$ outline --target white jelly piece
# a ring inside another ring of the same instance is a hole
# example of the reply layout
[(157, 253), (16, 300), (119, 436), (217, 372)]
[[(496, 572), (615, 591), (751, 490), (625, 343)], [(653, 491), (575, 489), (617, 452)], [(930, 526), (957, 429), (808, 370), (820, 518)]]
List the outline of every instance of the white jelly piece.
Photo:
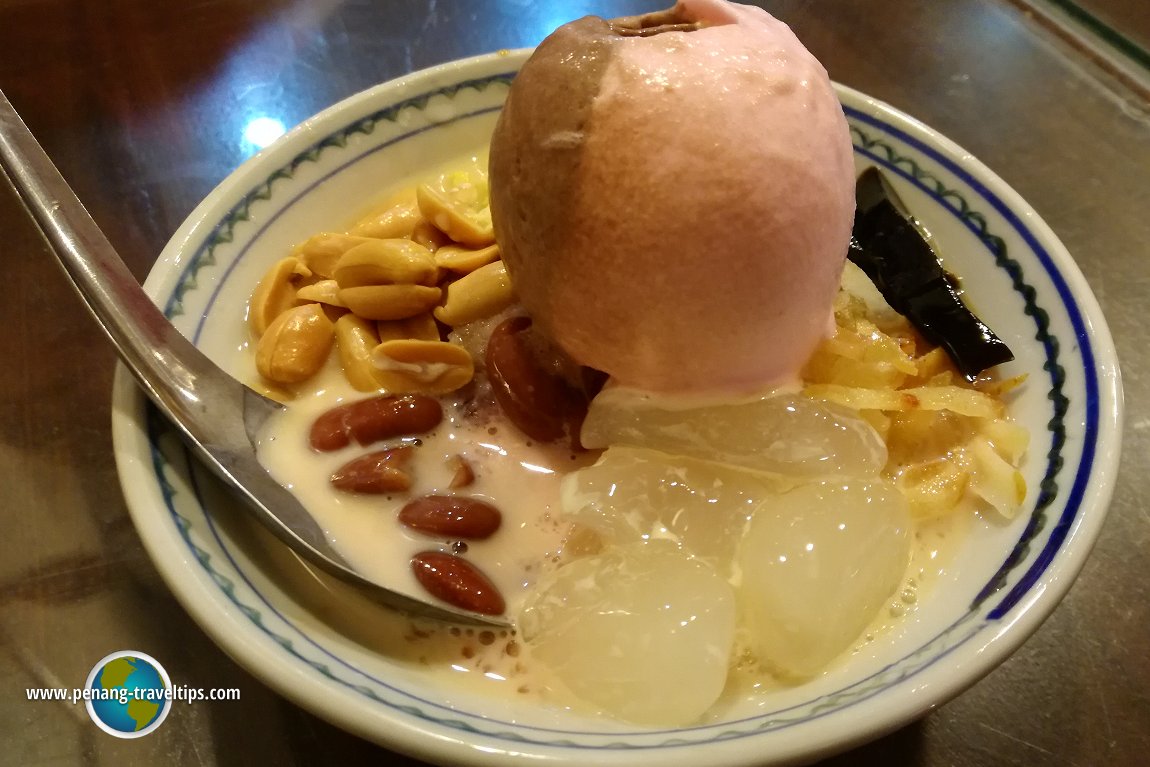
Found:
[(573, 694), (611, 716), (643, 725), (676, 726), (695, 722), (718, 698), (726, 682), (735, 626), (735, 601), (732, 587), (707, 564), (687, 557), (675, 546), (662, 542), (608, 548), (599, 554), (575, 560), (559, 568), (529, 596), (518, 624), (534, 658), (549, 668)]
[(738, 598), (752, 651), (769, 667), (795, 677), (807, 677), (817, 672), (853, 644), (900, 584), (909, 559), (911, 522), (905, 500), (895, 487), (884, 481), (842, 481), (805, 484), (756, 509), (738, 558), (743, 572)]
[(592, 402), (580, 436), (584, 446), (595, 449), (621, 443), (801, 479), (875, 476), (883, 468), (887, 456), (885, 444), (874, 428), (847, 408), (819, 402), (794, 393), (779, 393), (735, 404), (699, 404), (679, 402), (623, 387), (607, 387)]
[(595, 531), (606, 543), (619, 545), (648, 540), (668, 540), (712, 564), (723, 574), (729, 573), (737, 547), (754, 507), (777, 494), (765, 477), (728, 467), (646, 449), (618, 446), (607, 449), (595, 464), (566, 475), (560, 487), (563, 518)]

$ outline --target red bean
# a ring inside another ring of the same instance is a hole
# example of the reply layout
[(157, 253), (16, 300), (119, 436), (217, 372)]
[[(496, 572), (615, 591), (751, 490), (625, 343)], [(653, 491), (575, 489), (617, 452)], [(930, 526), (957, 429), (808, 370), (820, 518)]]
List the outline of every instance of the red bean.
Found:
[(394, 448), (372, 452), (359, 457), (343, 465), (331, 475), (330, 482), (335, 488), (348, 492), (370, 494), (381, 494), (406, 491), (410, 488), (412, 482), (411, 477), (406, 468), (410, 461), (413, 448), (408, 445)]
[(468, 561), (454, 555), (437, 551), (426, 551), (412, 557), (411, 564), (415, 577), (430, 594), (458, 608), (486, 615), (502, 615), (506, 608), (504, 598), (486, 575)]
[(507, 418), (526, 435), (541, 442), (555, 441), (567, 435), (577, 438), (579, 425), (585, 415), (587, 405), (584, 397), (559, 376), (550, 373), (541, 367), (525, 340), (524, 334), (531, 326), (530, 318), (521, 316), (507, 319), (493, 331), (488, 342), (485, 358), (486, 368), (495, 398)]
[(497, 508), (480, 499), (464, 496), (427, 495), (410, 501), (401, 510), (398, 516), (400, 522), (409, 528), (428, 535), (450, 539), (486, 539), (496, 532), (501, 524), (501, 514)]
[(382, 395), (339, 406), (324, 413), (315, 421), (310, 432), (310, 445), (317, 451), (331, 451), (343, 448), (353, 440), (361, 445), (368, 445), (381, 440), (424, 433), (434, 428), (441, 422), (443, 415), (439, 401), (426, 395), (413, 394), (398, 396)]

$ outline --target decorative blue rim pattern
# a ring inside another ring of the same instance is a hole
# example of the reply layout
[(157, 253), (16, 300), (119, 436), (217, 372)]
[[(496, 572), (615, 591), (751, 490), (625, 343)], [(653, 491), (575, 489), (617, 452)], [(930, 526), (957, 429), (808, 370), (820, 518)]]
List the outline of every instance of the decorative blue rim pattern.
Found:
[[(1082, 314), (1057, 268), (1036, 237), (999, 198), (956, 163), (914, 137), (872, 115), (847, 108), (856, 151), (918, 187), (956, 217), (977, 236), (1023, 298), (1045, 352), (1053, 414), (1050, 426), (1052, 445), (1038, 500), (1017, 546), (963, 617), (912, 653), (874, 675), (816, 701), (744, 719), (670, 731), (642, 731), (635, 736), (675, 735), (657, 742), (637, 744), (623, 740), (628, 734), (591, 733), (514, 725), (517, 729), (556, 734), (601, 735), (612, 740), (594, 745), (562, 739), (534, 738), (496, 728), (512, 724), (483, 718), (481, 728), (459, 718), (461, 713), (418, 697), (352, 667), (303, 634), (298, 634), (335, 662), (365, 679), (413, 701), (413, 706), (386, 699), (369, 686), (346, 679), (331, 668), (301, 655), (290, 639), (274, 633), (264, 622), (259, 609), (243, 603), (236, 594), (235, 583), (212, 564), (210, 553), (197, 546), (190, 535), (194, 523), (178, 513), (171, 498), (175, 490), (164, 474), (172, 468), (159, 443), (167, 428), (162, 419), (149, 409), (148, 432), (155, 475), (174, 523), (196, 559), (230, 601), (283, 648), (327, 678), (380, 703), (420, 719), (464, 731), (516, 742), (579, 748), (627, 749), (669, 747), (701, 742), (683, 735), (706, 733), (706, 741), (735, 739), (793, 725), (852, 706), (923, 670), (979, 633), (986, 623), (1010, 613), (1045, 571), (1077, 516), (1093, 461), (1099, 421), (1098, 380)], [(1046, 524), (1045, 513), (1057, 493), (1056, 480), (1062, 476), (1065, 432), (1061, 421), (1068, 404), (1061, 386), (1066, 375), (1059, 361), (1060, 343), (1050, 332), (1047, 315), (1035, 302), (1036, 290), (1025, 282), (1020, 265), (1006, 254), (1004, 241), (987, 230), (986, 219), (953, 190), (947, 190), (937, 177), (864, 130), (864, 126), (902, 141), (963, 182), (1002, 217), (1030, 247), (1056, 287), (1070, 319), (1086, 373), (1086, 431), (1082, 458), (1077, 467), (1066, 506), (1042, 551), (1006, 596), (983, 616), (982, 607), (1027, 556), (1029, 544)], [(393, 121), (406, 108), (422, 109), (433, 96), (452, 97), (463, 88), (482, 89), (492, 84), (508, 84), (515, 73), (506, 73), (460, 83), (391, 105), (324, 138), (271, 175), (234, 206), (187, 263), (164, 307), (170, 317), (183, 313), (183, 297), (197, 286), (196, 274), (204, 267), (215, 264), (214, 248), (234, 240), (236, 227), (248, 221), (252, 204), (270, 199), (276, 182), (291, 178), (296, 169), (332, 147), (343, 148), (352, 133), (370, 133), (381, 119)], [(209, 530), (230, 562), (230, 567), (283, 623), (291, 625), (255, 588), (232, 558), (209, 515), (204, 514)], [(204, 507), (190, 467), (180, 468), (191, 477), (197, 501)], [(494, 111), (487, 109), (455, 117), (450, 123)], [(361, 159), (367, 152), (350, 160), (324, 177), (329, 177)], [(388, 146), (425, 130), (420, 129), (391, 140)], [(202, 317), (196, 331), (196, 338), (203, 326)]]
[[(859, 141), (854, 150), (910, 181), (946, 207), (986, 245), (997, 265), (1011, 276), (1013, 289), (1024, 298), (1027, 313), (1036, 323), (1036, 339), (1042, 343), (1046, 356), (1043, 368), (1050, 375), (1051, 387), (1048, 395), (1053, 407), (1053, 415), (1049, 424), (1053, 443), (1047, 457), (1047, 466), (1029, 523), (1011, 555), (974, 601), (975, 608), (999, 590), (1014, 567), (1026, 557), (1030, 541), (1040, 532), (1045, 522), (1045, 512), (1057, 494), (1056, 477), (1064, 464), (1061, 452), (1067, 438), (1063, 421), (1069, 403), (1062, 390), (1066, 372), (1058, 360), (1060, 343), (1050, 332), (1048, 314), (1035, 303), (1035, 289), (1025, 282), (1021, 266), (1007, 254), (1005, 241), (988, 231), (986, 217), (969, 207), (961, 195), (945, 189), (937, 179), (888, 149), (884, 157), (874, 150), (881, 143), (870, 140), (858, 127), (851, 126), (852, 135)], [(1040, 260), (1058, 290), (1074, 329), (1086, 373), (1086, 428), (1083, 457), (1073, 481), (1067, 506), (1038, 559), (1002, 601), (987, 615), (991, 620), (999, 619), (1015, 606), (1042, 575), (1063, 543), (1080, 506), (1093, 463), (1099, 423), (1099, 390), (1094, 355), (1080, 310), (1065, 281), (1045, 249), (1008, 206), (966, 171), (914, 137), (858, 110), (846, 108), (848, 118), (875, 126), (922, 152), (956, 175), (1007, 220)]]

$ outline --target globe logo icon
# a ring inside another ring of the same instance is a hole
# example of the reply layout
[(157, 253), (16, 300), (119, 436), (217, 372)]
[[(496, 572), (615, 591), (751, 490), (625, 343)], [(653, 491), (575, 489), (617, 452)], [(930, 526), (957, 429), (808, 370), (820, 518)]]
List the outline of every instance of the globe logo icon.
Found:
[(134, 651), (121, 651), (106, 656), (94, 666), (85, 683), (85, 705), (90, 718), (105, 732), (120, 738), (137, 738), (148, 734), (160, 726), (170, 711), (173, 700), (173, 686), (166, 671), (152, 656)]

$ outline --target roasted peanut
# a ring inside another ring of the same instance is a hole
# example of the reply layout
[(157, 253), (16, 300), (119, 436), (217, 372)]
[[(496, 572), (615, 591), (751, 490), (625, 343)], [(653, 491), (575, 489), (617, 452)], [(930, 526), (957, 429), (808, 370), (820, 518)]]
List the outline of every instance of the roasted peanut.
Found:
[(410, 237), (416, 225), (421, 218), (413, 189), (395, 196), (376, 211), (363, 218), (353, 226), (349, 233), (353, 235), (385, 239)]
[(334, 339), (334, 327), (319, 304), (314, 303), (292, 308), (279, 315), (271, 324), (258, 341), (256, 349), (256, 366), (260, 374), (270, 381), (278, 383), (297, 383), (311, 377), (322, 367), (330, 352)]
[(416, 555), (411, 561), (413, 573), (422, 586), (432, 595), (456, 607), (473, 612), (488, 615), (502, 615), (506, 609), (505, 600), (491, 581), (474, 565), (459, 557), (439, 551), (427, 551)]
[(495, 242), (490, 211), (487, 203), (485, 190), (481, 192), (472, 186), (463, 185), (445, 189), (422, 183), (417, 189), (417, 199), (421, 213), (436, 227), (455, 241), (474, 248), (483, 248)]
[(530, 318), (520, 316), (503, 321), (491, 334), (485, 354), (486, 368), (494, 396), (507, 418), (529, 437), (544, 442), (556, 440), (567, 434), (576, 442), (580, 423), (586, 415), (587, 400), (563, 379), (547, 372), (537, 362), (523, 336), (532, 324)]
[(296, 292), (296, 298), (299, 300), (319, 303), (340, 308), (348, 308), (339, 298), (339, 284), (333, 279), (324, 279), (309, 285), (301, 286)]
[(499, 247), (496, 243), (487, 247), (478, 249), (466, 248), (455, 245), (444, 246), (435, 251), (434, 255), (436, 264), (442, 269), (462, 274), (470, 273), (481, 267), (499, 260), (500, 256)]
[(254, 380), (250, 380), (245, 384), (258, 393), (270, 399), (283, 404), (291, 402), (296, 396), (295, 392), (289, 387), (280, 385), (263, 378), (256, 377)]
[(320, 415), (310, 429), (309, 440), (313, 449), (324, 452), (340, 449), (350, 444), (353, 439), (360, 445), (366, 445), (385, 439), (424, 433), (436, 427), (442, 419), (442, 408), (437, 399), (417, 394), (400, 396), (378, 396), (339, 406)]
[(393, 340), (412, 339), (427, 341), (436, 341), (440, 340), (439, 328), (432, 314), (428, 312), (401, 320), (385, 321), (376, 322), (376, 328), (381, 342)]
[(353, 314), (346, 314), (338, 319), (335, 324), (336, 345), (345, 377), (356, 390), (366, 392), (380, 389), (381, 385), (376, 376), (376, 369), (371, 357), (371, 352), (380, 342), (375, 330), (375, 323)]
[(436, 307), (433, 313), (436, 319), (453, 327), (494, 315), (511, 305), (514, 300), (514, 291), (503, 261), (497, 261), (481, 267), (449, 284), (446, 289), (446, 296), (442, 306)]
[(410, 529), (432, 536), (453, 540), (458, 539), (480, 540), (488, 538), (498, 530), (501, 524), (501, 514), (498, 509), (486, 502), (476, 498), (461, 496), (428, 495), (413, 500), (404, 505), (398, 515), (399, 522)]
[(340, 258), (334, 268), (334, 278), (342, 289), (364, 286), (400, 284), (435, 286), (439, 271), (431, 251), (421, 245), (405, 239), (389, 239), (385, 240), (368, 240), (349, 249)]
[(457, 454), (450, 457), (447, 462), (448, 468), (452, 470), (452, 477), (449, 484), (450, 489), (456, 489), (467, 486), (473, 483), (476, 477), (475, 472), (470, 462), (462, 455)]
[(371, 238), (340, 233), (318, 233), (295, 247), (292, 253), (315, 274), (325, 279), (333, 278), (336, 264), (346, 251), (358, 245), (371, 241)]
[(297, 257), (287, 257), (277, 262), (262, 278), (252, 295), (249, 308), (249, 326), (257, 338), (263, 335), (273, 320), (285, 311), (297, 304), (296, 286), (299, 281), (311, 276), (311, 272)]
[(356, 314), (367, 319), (380, 320), (394, 320), (405, 319), (429, 311), (439, 303), (442, 291), (437, 287), (430, 287), (422, 285), (371, 285), (340, 289), (339, 298)]
[(456, 344), (435, 340), (398, 339), (381, 342), (372, 352), (372, 360), (376, 368), (375, 376), (384, 389), (393, 392), (419, 392), (438, 395), (457, 390), (471, 381), (474, 375), (474, 363), (467, 350)]
[(408, 445), (372, 452), (357, 458), (343, 465), (329, 478), (333, 487), (348, 492), (366, 494), (382, 494), (406, 491), (411, 487), (411, 477), (407, 470), (414, 449)]
[(451, 239), (426, 219), (421, 217), (413, 230), (410, 239), (434, 252), (438, 252), (438, 249), (451, 243)]

